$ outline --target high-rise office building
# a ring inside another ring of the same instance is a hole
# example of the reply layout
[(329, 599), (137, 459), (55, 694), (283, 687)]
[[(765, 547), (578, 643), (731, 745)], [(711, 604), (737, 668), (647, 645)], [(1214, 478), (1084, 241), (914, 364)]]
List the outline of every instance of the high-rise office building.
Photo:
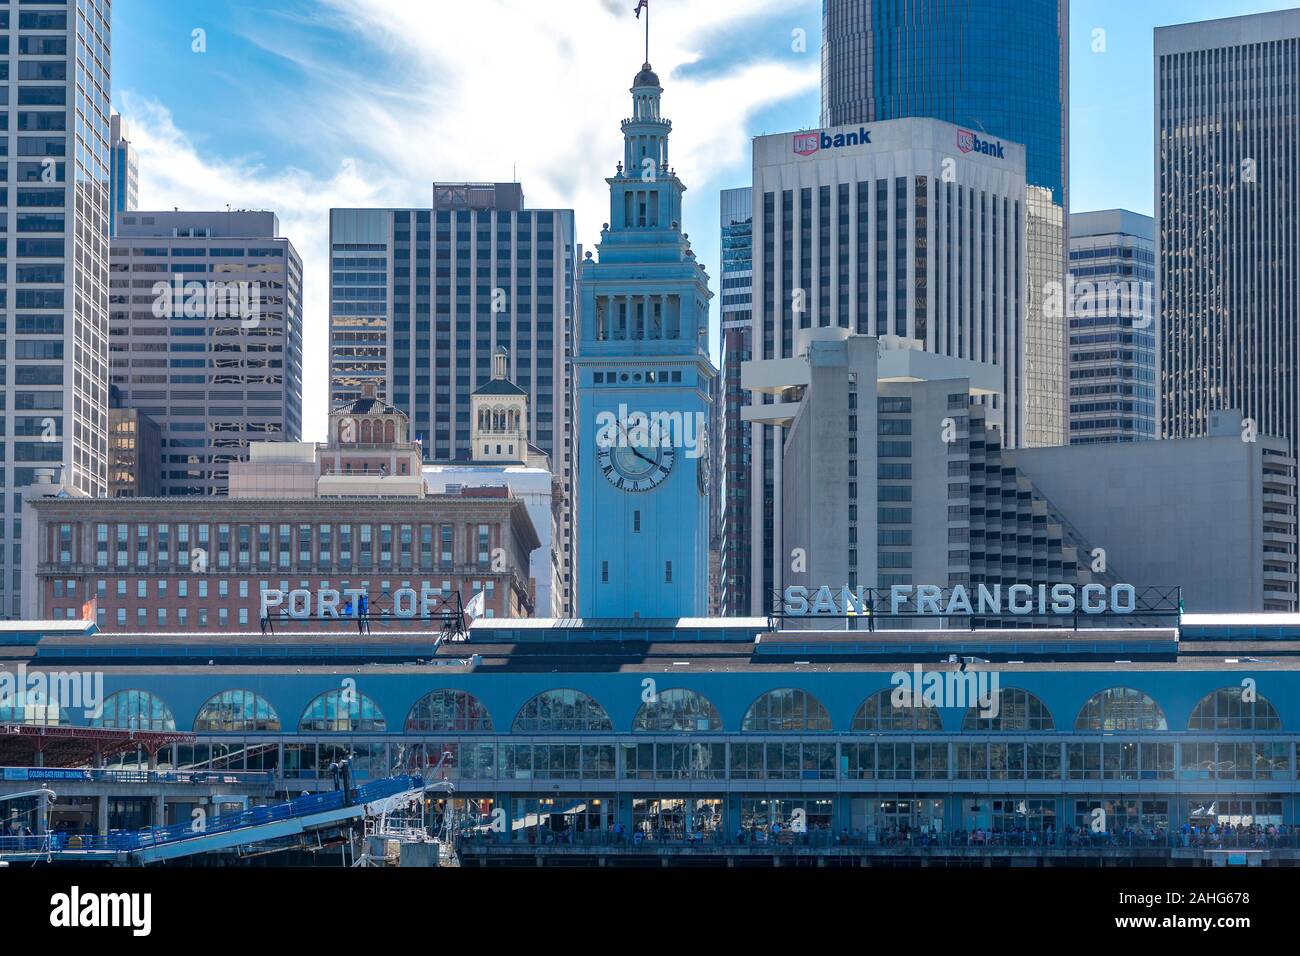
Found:
[(277, 215), (263, 211), (207, 212), (135, 212), (121, 214), (112, 244), (110, 292), (110, 351), (112, 384), (120, 391), (123, 405), (142, 410), (159, 424), (163, 439), (162, 495), (226, 495), (230, 462), (247, 460), (250, 441), (300, 441), (302, 428), (302, 262), (292, 243), (281, 235)]
[(670, 122), (660, 112), (660, 81), (647, 62), (633, 79), (631, 116), (622, 122), (623, 158), (610, 178), (610, 220), (602, 230), (595, 260), (588, 251), (581, 266), (582, 328), (575, 367), (579, 390), (581, 512), (579, 557), (581, 617), (611, 618), (699, 617), (708, 614), (708, 583), (712, 393), (716, 372), (709, 358), (708, 277), (682, 231), (682, 197), (685, 187), (669, 163)]
[(741, 418), (741, 408), (749, 402), (741, 388), (741, 364), (753, 358), (752, 283), (753, 214), (751, 186), (721, 191), (721, 293), (719, 297), (721, 318), (721, 368), (718, 405), (719, 493), (712, 506), (721, 519), (720, 535), (719, 574), (721, 613), (730, 616), (750, 615), (750, 572), (751, 498), (749, 494), (751, 459), (751, 424)]
[(115, 388), (110, 387), (108, 473), (108, 497), (157, 497), (161, 495), (162, 440), (160, 428), (152, 418), (138, 409), (122, 407)]
[[(1017, 143), (986, 138), (935, 119), (905, 119), (853, 127), (759, 137), (754, 142), (753, 231), (754, 358), (793, 359), (800, 333), (828, 326), (900, 341), (913, 348), (993, 366), (998, 386), (979, 397), (1006, 447), (1017, 447), (1024, 427), (1025, 149)], [(790, 551), (781, 543), (782, 455), (785, 428), (772, 423), (752, 427), (751, 613), (764, 613), (783, 577), (779, 567)], [(761, 395), (763, 404), (781, 401), (781, 395)]]
[(1026, 341), (1025, 418), (1021, 446), (1057, 445), (1066, 443), (1066, 333), (1060, 316), (1042, 307), (1063, 289), (1066, 266), (1065, 211), (1068, 207), (1068, 0), (825, 0), (823, 7), (822, 86), (822, 126), (861, 124), (906, 117), (932, 117), (959, 125), (980, 136), (999, 137), (1025, 145), (1027, 186), (1050, 190), (1050, 195), (1030, 190), (1026, 195), (1026, 298), (1023, 325)]
[(504, 347), (509, 361), (508, 378), (527, 393), (531, 413), (529, 439), (546, 453), (567, 494), (556, 544), (564, 588), (561, 604), (567, 614), (574, 613), (574, 522), (572, 486), (576, 436), (573, 431), (570, 368), (574, 339), (576, 249), (573, 211), (565, 209), (528, 209), (518, 183), (435, 183), (429, 209), (335, 209), (331, 211), (330, 397), (332, 405), (357, 399), (365, 382), (375, 383), (378, 395), (410, 415), (413, 435), (422, 443), (426, 462), (471, 461), (471, 394), (492, 378), (492, 355)]
[(1153, 218), (1122, 209), (1074, 213), (1070, 217), (1070, 274), (1062, 312), (1069, 329), (1069, 423), (1071, 444), (1088, 444), (1157, 438), (1154, 261)]
[(1213, 411), (1239, 408), (1258, 433), (1286, 438), (1294, 457), (1300, 442), (1300, 410), (1296, 316), (1300, 306), (1300, 242), (1296, 239), (1297, 105), (1300, 100), (1300, 9), (1158, 28), (1155, 32), (1155, 190), (1162, 434), (1169, 439), (1205, 434)]
[(1020, 444), (1026, 448), (1067, 444), (1066, 381), (1066, 326), (1063, 310), (1049, 306), (1060, 301), (1064, 239), (1064, 214), (1062, 208), (1051, 201), (1051, 194), (1047, 187), (1031, 186), (1026, 187), (1025, 222), (1025, 318), (1024, 325), (1025, 401), (1024, 432)]
[(111, 116), (111, 204), (110, 235), (116, 236), (117, 215), (138, 209), (138, 157), (131, 144), (128, 123), (118, 113)]
[(1052, 189), (1052, 202), (1068, 210), (1068, 0), (824, 0), (823, 11), (822, 66), (822, 127), (840, 126), (911, 117), (933, 117), (970, 129), (982, 135), (1012, 140), (1026, 146), (1026, 182)]
[(0, 10), (0, 48), (8, 68), (7, 102), (12, 115), (2, 134), (6, 156), (13, 157), (0, 204), (6, 205), (7, 239), (0, 247), (0, 452), (0, 619), (21, 614), (21, 500), (24, 487), (43, 479), (55, 479), (76, 493), (100, 497), (107, 493), (108, 372), (107, 363), (110, 190), (110, 0), (82, 0), (78, 3), (25, 3)]

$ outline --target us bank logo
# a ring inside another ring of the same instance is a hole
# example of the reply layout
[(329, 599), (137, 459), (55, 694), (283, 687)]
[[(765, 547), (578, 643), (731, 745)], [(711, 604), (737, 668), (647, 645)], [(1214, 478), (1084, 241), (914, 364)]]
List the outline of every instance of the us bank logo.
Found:
[(969, 130), (959, 129), (957, 133), (957, 143), (959, 150), (963, 153), (975, 152), (1001, 159), (1005, 158), (1003, 145), (1000, 141), (996, 142), (981, 138)]
[(808, 156), (822, 149), (832, 149), (871, 143), (870, 132), (861, 126), (857, 132), (831, 134), (820, 131), (793, 134), (793, 151), (800, 156)]
[(793, 148), (795, 153), (804, 156), (810, 155), (815, 152), (820, 148), (820, 133), (799, 133), (794, 135), (793, 140)]

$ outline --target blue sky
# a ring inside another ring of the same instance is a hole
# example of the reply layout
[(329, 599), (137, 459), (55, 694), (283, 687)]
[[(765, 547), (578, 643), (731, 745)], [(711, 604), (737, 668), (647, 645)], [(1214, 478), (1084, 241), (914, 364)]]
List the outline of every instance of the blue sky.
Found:
[[(305, 427), (308, 439), (324, 436), (329, 207), (429, 204), (432, 180), (520, 178), (529, 205), (573, 207), (578, 215), (578, 241), (590, 245), (608, 216), (605, 183), (620, 155), (619, 120), (628, 113), (628, 86), (643, 57), (641, 28), (632, 15), (634, 0), (167, 0), (115, 0), (113, 29), (113, 100), (141, 153), (141, 208), (270, 208), (279, 214), (283, 231), (303, 255), (305, 274)], [(664, 109), (674, 123), (671, 160), (687, 185), (685, 223), (698, 256), (717, 279), (718, 190), (749, 182), (749, 137), (817, 125), (821, 0), (653, 0), (651, 59), (665, 86)], [(1071, 198), (1074, 211), (1119, 206), (1150, 214), (1152, 205), (1152, 28), (1158, 25), (1286, 8), (1295, 3), (1254, 0), (1074, 0), (1071, 13)]]

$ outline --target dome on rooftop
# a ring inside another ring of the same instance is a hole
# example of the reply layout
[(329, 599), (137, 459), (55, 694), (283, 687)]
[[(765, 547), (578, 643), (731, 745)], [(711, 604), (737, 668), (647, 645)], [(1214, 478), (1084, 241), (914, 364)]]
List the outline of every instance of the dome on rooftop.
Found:
[(657, 75), (651, 68), (650, 64), (647, 61), (634, 79), (633, 87), (660, 87), (659, 79)]

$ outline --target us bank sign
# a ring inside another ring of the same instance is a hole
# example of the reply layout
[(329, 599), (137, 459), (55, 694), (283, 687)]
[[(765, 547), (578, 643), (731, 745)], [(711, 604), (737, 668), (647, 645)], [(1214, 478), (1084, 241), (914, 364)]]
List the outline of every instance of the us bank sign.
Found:
[(1127, 615), (1139, 610), (1137, 589), (1131, 584), (1089, 584), (1079, 587), (1065, 582), (1051, 585), (980, 585), (972, 590), (958, 584), (948, 589), (937, 585), (896, 585), (886, 590), (844, 586), (836, 591), (826, 585), (814, 590), (799, 585), (787, 587), (782, 594), (782, 614), (791, 617), (876, 615), (885, 616), (1072, 616), (1081, 613), (1087, 615)]

